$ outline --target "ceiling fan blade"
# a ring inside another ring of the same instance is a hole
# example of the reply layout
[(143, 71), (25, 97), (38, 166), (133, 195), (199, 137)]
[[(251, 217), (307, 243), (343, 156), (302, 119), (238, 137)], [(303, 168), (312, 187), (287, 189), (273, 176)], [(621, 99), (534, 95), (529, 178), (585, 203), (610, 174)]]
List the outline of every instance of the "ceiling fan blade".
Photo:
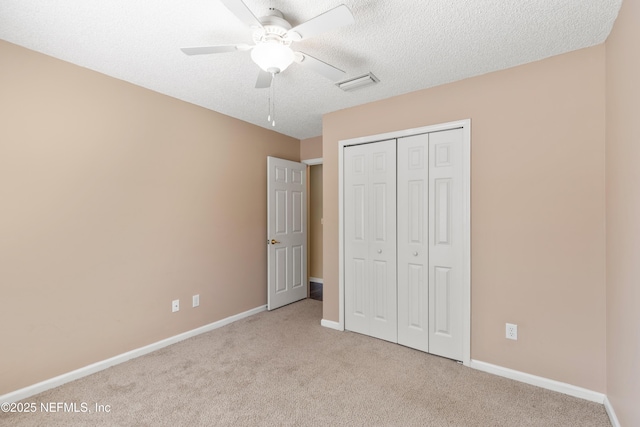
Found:
[(239, 20), (249, 27), (262, 28), (262, 24), (245, 4), (242, 0), (220, 0)]
[(343, 78), (346, 74), (344, 71), (337, 68), (320, 60), (309, 55), (301, 52), (296, 52), (302, 56), (302, 57), (299, 63), (309, 69), (333, 81), (337, 81)]
[(188, 55), (195, 55), (210, 54), (231, 52), (239, 50), (247, 50), (251, 48), (251, 46), (244, 44), (240, 44), (238, 45), (219, 45), (209, 46), (195, 47), (181, 48), (182, 52)]
[(321, 14), (289, 30), (287, 34), (291, 39), (295, 41), (304, 39), (348, 25), (352, 24), (355, 21), (353, 15), (350, 9), (345, 5), (340, 5)]
[(273, 76), (272, 74), (261, 69), (260, 70), (256, 83), (255, 88), (259, 89), (262, 88), (268, 88), (270, 87), (272, 82)]

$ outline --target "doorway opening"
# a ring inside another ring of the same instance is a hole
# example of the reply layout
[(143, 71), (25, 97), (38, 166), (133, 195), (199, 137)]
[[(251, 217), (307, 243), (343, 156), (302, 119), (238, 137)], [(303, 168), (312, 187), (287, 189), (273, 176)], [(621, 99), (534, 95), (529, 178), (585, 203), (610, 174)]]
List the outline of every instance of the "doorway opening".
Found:
[(309, 188), (308, 191), (309, 196), (308, 217), (308, 263), (309, 285), (309, 298), (321, 301), (323, 300), (323, 209), (323, 172), (322, 159), (302, 161), (308, 165)]

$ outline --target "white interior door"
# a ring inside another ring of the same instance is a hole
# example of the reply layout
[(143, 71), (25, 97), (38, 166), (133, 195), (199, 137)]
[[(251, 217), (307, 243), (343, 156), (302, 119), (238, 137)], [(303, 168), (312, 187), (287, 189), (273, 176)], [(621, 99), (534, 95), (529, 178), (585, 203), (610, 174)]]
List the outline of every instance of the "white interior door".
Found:
[(464, 295), (463, 284), (464, 249), (463, 196), (463, 129), (454, 129), (429, 134), (429, 267), (429, 352), (445, 357), (458, 360), (463, 360), (463, 299)]
[(302, 299), (307, 298), (307, 238), (306, 165), (299, 163), (273, 157), (268, 157), (268, 233), (267, 237), (268, 251), (268, 311)]
[(372, 144), (366, 144), (345, 148), (345, 160), (346, 168), (344, 193), (345, 215), (345, 276), (349, 286), (345, 296), (345, 327), (350, 330), (397, 343), (396, 251), (396, 139)]
[(428, 266), (429, 254), (428, 238), (429, 166), (429, 134), (422, 134), (398, 139), (398, 148), (397, 218), (398, 296), (398, 343), (410, 347), (427, 352), (429, 351), (429, 297), (429, 270)]

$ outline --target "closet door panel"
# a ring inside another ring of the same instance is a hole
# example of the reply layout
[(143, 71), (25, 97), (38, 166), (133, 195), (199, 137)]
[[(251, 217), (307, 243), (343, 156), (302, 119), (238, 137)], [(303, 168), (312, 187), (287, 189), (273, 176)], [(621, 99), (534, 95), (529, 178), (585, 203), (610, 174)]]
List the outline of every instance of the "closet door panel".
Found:
[(367, 288), (368, 284), (369, 238), (369, 210), (367, 157), (369, 149), (365, 145), (345, 148), (344, 164), (344, 224), (345, 258), (344, 270), (345, 278), (345, 329), (369, 335), (370, 302)]
[(428, 178), (429, 152), (428, 135), (424, 134), (398, 139), (397, 226), (398, 234), (397, 238), (398, 276), (397, 292), (398, 296), (398, 343), (424, 351), (429, 351), (428, 260), (428, 195), (429, 187)]
[(345, 218), (344, 222), (345, 256), (345, 329), (391, 341), (397, 343), (396, 255), (396, 148), (395, 139), (371, 144), (360, 145), (345, 148), (344, 193)]
[(369, 247), (371, 282), (371, 291), (372, 314), (370, 335), (388, 341), (397, 342), (397, 305), (396, 282), (396, 139), (392, 140), (369, 144), (371, 151), (371, 165), (369, 178), (370, 186), (370, 233), (372, 237)]
[(463, 203), (462, 178), (463, 164), (462, 148), (463, 136), (462, 129), (429, 133), (429, 157), (430, 161), (429, 172), (429, 285), (429, 353), (462, 361), (463, 305), (462, 273), (463, 263)]

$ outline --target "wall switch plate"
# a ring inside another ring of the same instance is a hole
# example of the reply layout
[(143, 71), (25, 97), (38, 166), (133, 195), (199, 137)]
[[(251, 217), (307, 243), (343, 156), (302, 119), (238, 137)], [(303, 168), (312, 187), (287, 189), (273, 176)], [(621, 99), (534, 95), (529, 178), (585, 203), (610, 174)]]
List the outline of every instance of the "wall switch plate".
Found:
[(515, 324), (506, 323), (506, 338), (509, 339), (513, 340), (517, 340), (517, 325)]
[(199, 305), (199, 294), (195, 294), (197, 295), (193, 295), (192, 300), (192, 307), (198, 307)]
[(172, 312), (176, 312), (179, 311), (179, 300), (173, 300), (172, 303)]

